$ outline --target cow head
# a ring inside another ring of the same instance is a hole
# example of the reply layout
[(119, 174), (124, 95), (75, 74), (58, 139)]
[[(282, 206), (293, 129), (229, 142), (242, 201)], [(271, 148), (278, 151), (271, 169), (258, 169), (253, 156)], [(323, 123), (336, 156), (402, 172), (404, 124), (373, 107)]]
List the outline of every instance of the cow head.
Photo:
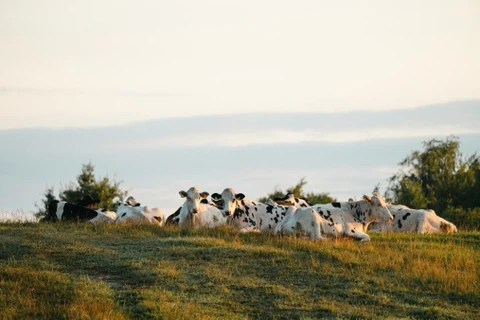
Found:
[(77, 205), (91, 209), (97, 209), (98, 207), (98, 203), (101, 201), (98, 199), (93, 198), (91, 195), (84, 195), (77, 203)]
[(375, 192), (371, 197), (368, 195), (363, 195), (363, 199), (366, 203), (370, 205), (368, 213), (370, 221), (386, 221), (390, 222), (393, 221), (393, 217), (388, 209), (384, 198)]
[(179, 191), (181, 198), (186, 198), (184, 205), (186, 206), (189, 214), (194, 214), (198, 213), (199, 206), (201, 202), (201, 200), (207, 198), (209, 194), (208, 192), (202, 192), (200, 193), (198, 189), (194, 187), (192, 187), (187, 191), (182, 191), (184, 190)]
[(292, 193), (288, 193), (285, 197), (281, 198), (274, 198), (274, 201), (281, 205), (287, 206), (304, 207), (309, 207), (310, 205), (306, 200), (302, 198), (298, 198)]
[(140, 202), (139, 202), (132, 196), (130, 196), (126, 199), (125, 204), (126, 204), (130, 206), (140, 206)]
[(221, 194), (215, 193), (211, 196), (213, 202), (218, 203), (216, 204), (221, 204), (222, 208), (221, 210), (224, 215), (228, 217), (232, 215), (238, 207), (238, 202), (244, 199), (245, 195), (241, 193), (236, 193), (232, 188), (226, 188)]

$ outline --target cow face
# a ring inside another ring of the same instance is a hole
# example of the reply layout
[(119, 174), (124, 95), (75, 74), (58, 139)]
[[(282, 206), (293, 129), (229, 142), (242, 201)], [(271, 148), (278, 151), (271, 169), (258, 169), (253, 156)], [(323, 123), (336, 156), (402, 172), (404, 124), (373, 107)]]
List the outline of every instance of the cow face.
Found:
[(369, 195), (364, 195), (363, 200), (370, 205), (370, 209), (368, 213), (370, 221), (386, 221), (390, 222), (393, 221), (393, 217), (386, 205), (385, 199), (377, 193), (374, 193), (372, 197), (368, 196)]
[(130, 196), (126, 199), (125, 204), (126, 204), (130, 206), (140, 206), (140, 202), (139, 202), (132, 196)]
[(186, 206), (189, 214), (194, 214), (198, 213), (199, 207), (201, 200), (207, 198), (209, 194), (208, 192), (202, 192), (200, 193), (198, 189), (194, 187), (192, 187), (187, 191), (179, 191), (181, 198), (186, 198), (185, 203)]
[(221, 203), (222, 207), (222, 212), (226, 217), (233, 215), (239, 204), (238, 202), (244, 199), (245, 195), (241, 193), (237, 194), (234, 190), (230, 188), (226, 188), (221, 194), (215, 193), (212, 196), (212, 200), (217, 203)]

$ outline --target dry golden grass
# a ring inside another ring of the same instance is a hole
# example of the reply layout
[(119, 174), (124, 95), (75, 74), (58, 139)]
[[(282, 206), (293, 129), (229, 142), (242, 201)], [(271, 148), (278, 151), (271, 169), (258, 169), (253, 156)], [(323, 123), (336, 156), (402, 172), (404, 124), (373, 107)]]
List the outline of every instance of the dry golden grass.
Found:
[(270, 234), (242, 234), (228, 228), (192, 231), (141, 225), (116, 225), (5, 223), (0, 225), (0, 309), (4, 319), (64, 318), (69, 319), (253, 319), (259, 318), (294, 319), (341, 318), (377, 319), (382, 318), (432, 318), (463, 319), (479, 317), (479, 292), (480, 232), (465, 232), (452, 235), (372, 234), (370, 243), (361, 243), (351, 239), (335, 239), (316, 243), (302, 237), (276, 237)]

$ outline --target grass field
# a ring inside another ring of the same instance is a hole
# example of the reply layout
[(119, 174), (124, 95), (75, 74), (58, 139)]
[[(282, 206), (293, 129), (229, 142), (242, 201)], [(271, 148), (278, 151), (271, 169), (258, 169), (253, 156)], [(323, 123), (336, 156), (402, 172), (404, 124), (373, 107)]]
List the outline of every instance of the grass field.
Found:
[(134, 225), (95, 225), (68, 223), (44, 224), (18, 223), (0, 223), (0, 319), (300, 319), (336, 318), (347, 319), (423, 319), (465, 319), (480, 318), (480, 232), (462, 232), (453, 235), (371, 234), (372, 242), (362, 243), (349, 239), (342, 239), (316, 242), (296, 237), (278, 237), (268, 234), (242, 234), (227, 228), (197, 231)]

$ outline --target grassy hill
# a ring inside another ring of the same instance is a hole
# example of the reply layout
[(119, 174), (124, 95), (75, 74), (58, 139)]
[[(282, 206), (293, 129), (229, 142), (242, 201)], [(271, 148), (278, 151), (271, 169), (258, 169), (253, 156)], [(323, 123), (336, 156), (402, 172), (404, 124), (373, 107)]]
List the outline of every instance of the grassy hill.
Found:
[(227, 228), (196, 231), (133, 225), (43, 224), (19, 223), (0, 223), (0, 307), (2, 319), (48, 318), (62, 319), (268, 319), (362, 318), (367, 319), (390, 318), (435, 318), (468, 319), (480, 317), (480, 232), (464, 232), (452, 235), (372, 234), (370, 243), (360, 243), (350, 239), (344, 239), (316, 242), (296, 237), (277, 237), (267, 234), (242, 234)]

